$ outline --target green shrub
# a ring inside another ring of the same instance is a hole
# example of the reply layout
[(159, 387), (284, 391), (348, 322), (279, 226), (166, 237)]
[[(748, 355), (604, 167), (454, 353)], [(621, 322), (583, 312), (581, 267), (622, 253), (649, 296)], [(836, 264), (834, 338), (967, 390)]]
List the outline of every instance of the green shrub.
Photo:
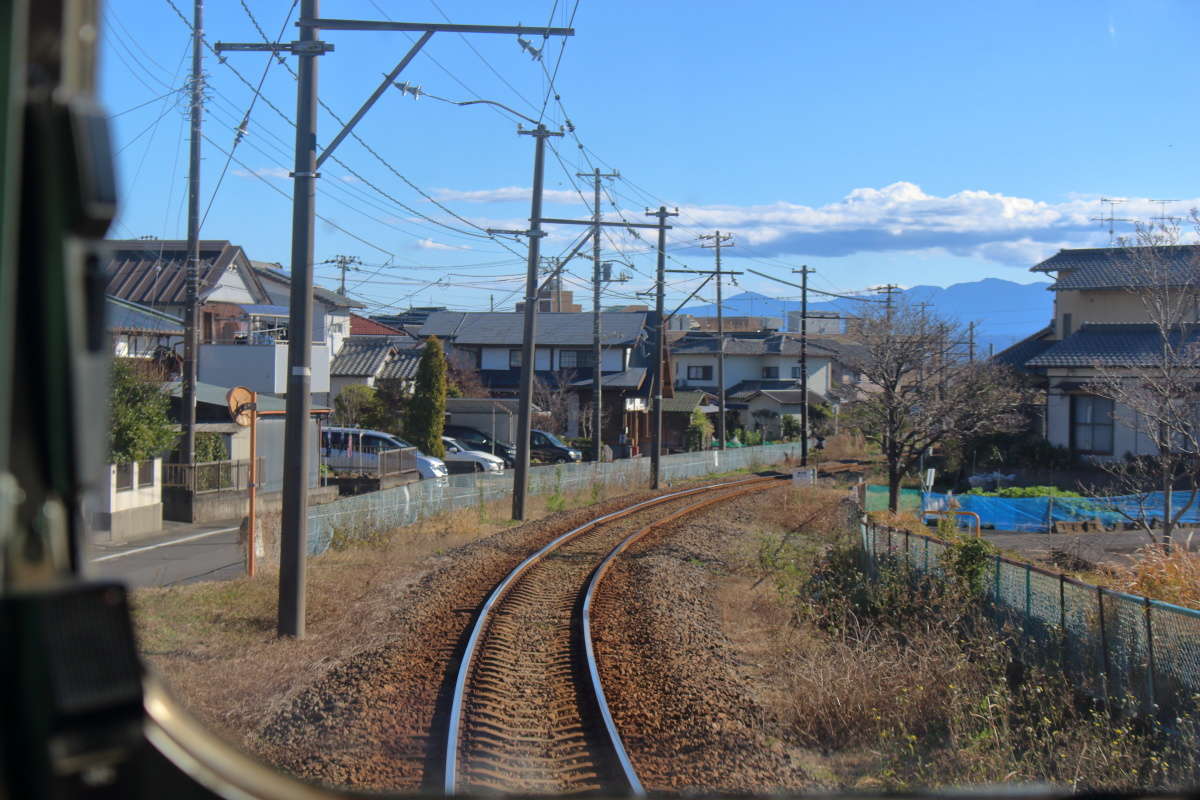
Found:
[(1007, 487), (992, 491), (987, 491), (977, 488), (969, 490), (968, 495), (1004, 498), (1060, 497), (1077, 498), (1083, 497), (1080, 493), (1074, 491), (1060, 489), (1054, 486), (1031, 486), (1027, 487)]

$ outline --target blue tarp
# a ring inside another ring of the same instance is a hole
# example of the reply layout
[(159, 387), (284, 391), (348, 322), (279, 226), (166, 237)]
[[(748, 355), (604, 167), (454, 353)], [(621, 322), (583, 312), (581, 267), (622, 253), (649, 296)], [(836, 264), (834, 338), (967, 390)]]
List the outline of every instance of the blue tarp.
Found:
[[(951, 496), (960, 510), (973, 512), (979, 515), (983, 526), (1003, 530), (1031, 532), (1049, 532), (1054, 521), (1075, 522), (1098, 520), (1107, 525), (1117, 525), (1143, 516), (1162, 519), (1164, 510), (1164, 497), (1162, 493), (1152, 493), (1145, 496), (1124, 496), (1088, 498), (1041, 497), (1025, 498), (1002, 498), (966, 494)], [(923, 510), (942, 510), (947, 508), (951, 495), (930, 492), (924, 499)], [(1196, 503), (1183, 514), (1179, 521), (1187, 523), (1200, 523), (1200, 503)], [(1174, 512), (1184, 510), (1190, 499), (1190, 492), (1181, 492), (1173, 497)]]

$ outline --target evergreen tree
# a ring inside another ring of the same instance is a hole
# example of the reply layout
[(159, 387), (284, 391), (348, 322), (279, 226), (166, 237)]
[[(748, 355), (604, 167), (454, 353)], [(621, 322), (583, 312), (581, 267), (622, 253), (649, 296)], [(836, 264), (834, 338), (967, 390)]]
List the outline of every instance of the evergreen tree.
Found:
[(443, 433), (447, 392), (447, 366), (441, 342), (437, 337), (432, 336), (427, 339), (418, 369), (412, 398), (408, 406), (405, 421), (405, 437), (426, 455), (440, 457), (444, 456), (444, 446), (441, 438)]
[(161, 455), (176, 444), (179, 434), (169, 417), (170, 398), (160, 385), (142, 376), (126, 361), (118, 359), (113, 363), (110, 399), (110, 458), (115, 463), (127, 463), (150, 460)]
[(697, 407), (692, 412), (689, 425), (686, 430), (686, 440), (689, 451), (706, 450), (709, 446), (714, 430), (712, 423), (701, 409)]

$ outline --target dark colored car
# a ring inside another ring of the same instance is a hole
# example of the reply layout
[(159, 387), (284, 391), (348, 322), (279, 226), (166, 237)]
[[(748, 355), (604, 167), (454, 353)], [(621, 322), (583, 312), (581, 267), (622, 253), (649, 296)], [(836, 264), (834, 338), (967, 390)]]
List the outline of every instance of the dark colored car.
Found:
[(551, 433), (539, 430), (531, 431), (530, 448), (531, 459), (547, 463), (559, 463), (578, 462), (582, 460), (582, 452), (575, 448), (568, 446)]
[(468, 426), (448, 424), (444, 428), (443, 435), (455, 438), (470, 448), (495, 455), (504, 461), (506, 467), (511, 468), (515, 466), (516, 450), (512, 444), (499, 441), (483, 431)]

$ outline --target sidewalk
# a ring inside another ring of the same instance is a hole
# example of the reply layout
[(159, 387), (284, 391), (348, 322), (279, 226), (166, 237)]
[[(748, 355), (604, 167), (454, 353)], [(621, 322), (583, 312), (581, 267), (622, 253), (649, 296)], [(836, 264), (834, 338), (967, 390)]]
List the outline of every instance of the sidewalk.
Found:
[(244, 555), (239, 539), (239, 530), (242, 519), (238, 518), (220, 522), (193, 524), (164, 521), (162, 532), (156, 536), (125, 545), (113, 546), (94, 544), (89, 547), (87, 557), (87, 574), (92, 577), (122, 579), (132, 588), (173, 585), (208, 580), (224, 580), (244, 575)]

